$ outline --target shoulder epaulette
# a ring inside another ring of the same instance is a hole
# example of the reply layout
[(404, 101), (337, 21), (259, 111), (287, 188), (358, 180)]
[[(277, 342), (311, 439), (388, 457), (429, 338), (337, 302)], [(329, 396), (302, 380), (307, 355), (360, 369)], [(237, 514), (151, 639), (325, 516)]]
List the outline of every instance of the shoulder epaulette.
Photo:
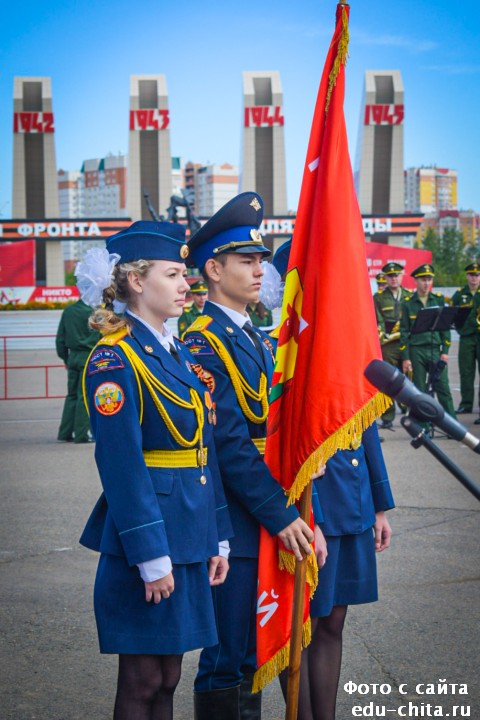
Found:
[(128, 334), (128, 330), (126, 328), (122, 328), (122, 329), (112, 333), (105, 335), (98, 343), (99, 345), (104, 344), (111, 346), (115, 346), (119, 342)]
[(213, 318), (209, 316), (205, 315), (200, 315), (189, 327), (187, 332), (196, 331), (201, 331), (205, 329), (213, 322)]
[(268, 333), (273, 338), (277, 339), (279, 338), (280, 330), (280, 325), (279, 325)]
[(438, 292), (434, 294), (438, 297), (442, 297), (442, 294)]

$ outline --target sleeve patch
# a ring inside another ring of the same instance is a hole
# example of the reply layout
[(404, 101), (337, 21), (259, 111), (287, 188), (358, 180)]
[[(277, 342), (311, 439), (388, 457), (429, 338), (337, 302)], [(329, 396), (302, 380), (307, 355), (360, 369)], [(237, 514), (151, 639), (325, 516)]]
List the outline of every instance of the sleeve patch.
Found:
[(106, 382), (99, 385), (95, 391), (94, 400), (96, 410), (102, 415), (109, 416), (113, 415), (119, 412), (123, 406), (125, 399), (124, 391), (122, 389), (117, 383), (111, 382)]
[(87, 374), (90, 376), (99, 372), (106, 370), (119, 369), (123, 369), (125, 366), (120, 356), (114, 351), (108, 348), (100, 347), (93, 352), (90, 358)]
[(214, 351), (208, 341), (202, 335), (198, 334), (190, 334), (184, 338), (184, 342), (186, 346), (191, 353), (195, 355), (213, 355)]

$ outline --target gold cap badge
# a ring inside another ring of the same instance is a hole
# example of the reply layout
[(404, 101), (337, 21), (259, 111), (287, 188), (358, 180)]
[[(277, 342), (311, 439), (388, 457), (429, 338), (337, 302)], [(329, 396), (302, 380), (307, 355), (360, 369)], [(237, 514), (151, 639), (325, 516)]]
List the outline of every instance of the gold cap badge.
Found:
[(257, 198), (255, 196), (251, 202), (250, 201), (250, 206), (251, 206), (257, 211), (261, 209), (261, 206)]
[(180, 249), (180, 255), (182, 259), (186, 259), (188, 257), (189, 253), (189, 249), (187, 245), (185, 243)]

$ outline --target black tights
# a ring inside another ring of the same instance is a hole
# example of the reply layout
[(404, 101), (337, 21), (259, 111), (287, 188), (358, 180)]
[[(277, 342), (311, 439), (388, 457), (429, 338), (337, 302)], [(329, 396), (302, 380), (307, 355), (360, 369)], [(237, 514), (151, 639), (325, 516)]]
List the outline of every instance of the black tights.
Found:
[[(309, 646), (302, 652), (298, 712), (298, 720), (335, 720), (336, 699), (341, 667), (342, 653), (342, 634), (348, 606), (334, 606), (329, 617), (312, 618), (312, 640)], [(280, 681), (284, 697), (286, 696), (288, 673), (285, 669), (280, 676)]]
[(114, 720), (173, 720), (173, 696), (181, 675), (181, 667), (183, 655), (136, 655), (120, 654), (119, 659), (119, 665), (117, 691), (114, 712)]

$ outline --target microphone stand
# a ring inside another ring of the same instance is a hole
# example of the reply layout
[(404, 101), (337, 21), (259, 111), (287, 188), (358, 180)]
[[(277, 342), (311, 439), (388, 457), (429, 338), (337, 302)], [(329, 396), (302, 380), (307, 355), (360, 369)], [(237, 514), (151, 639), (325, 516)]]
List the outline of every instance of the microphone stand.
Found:
[(450, 473), (456, 477), (469, 492), (480, 501), (480, 487), (472, 480), (442, 451), (431, 439), (415, 417), (409, 415), (400, 419), (401, 423), (405, 429), (412, 438), (411, 445), (415, 450), (422, 446), (426, 448)]

